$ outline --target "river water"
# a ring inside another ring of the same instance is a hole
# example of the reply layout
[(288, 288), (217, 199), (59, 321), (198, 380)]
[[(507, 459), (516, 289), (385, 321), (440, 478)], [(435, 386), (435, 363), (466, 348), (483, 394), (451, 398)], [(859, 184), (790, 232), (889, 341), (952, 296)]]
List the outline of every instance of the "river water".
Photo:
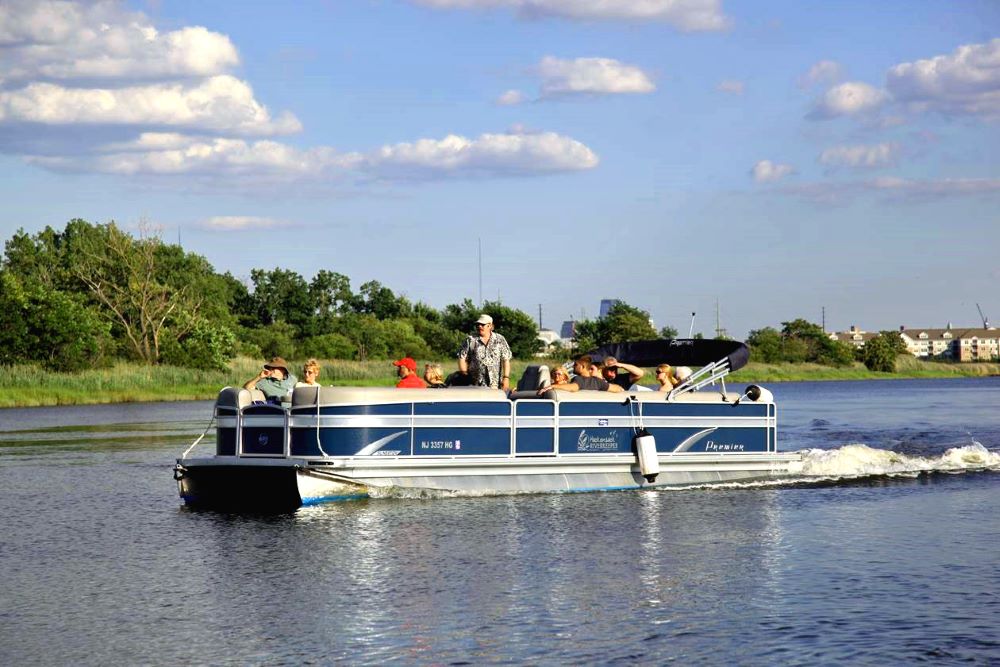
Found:
[(1000, 663), (1000, 378), (980, 379), (776, 384), (781, 450), (808, 450), (803, 477), (782, 485), (732, 485), (685, 490), (493, 497), (389, 498), (333, 503), (279, 516), (251, 516), (189, 511), (180, 506), (170, 469), (175, 458), (208, 425), (209, 402), (0, 410), (0, 665), (199, 664), (662, 664), (771, 664)]

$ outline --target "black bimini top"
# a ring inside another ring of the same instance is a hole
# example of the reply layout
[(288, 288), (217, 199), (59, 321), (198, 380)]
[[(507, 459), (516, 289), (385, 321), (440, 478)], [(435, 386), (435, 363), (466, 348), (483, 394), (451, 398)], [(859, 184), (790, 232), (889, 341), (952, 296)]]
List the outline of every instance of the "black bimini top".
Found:
[(618, 361), (642, 367), (652, 367), (665, 363), (674, 366), (686, 366), (696, 369), (725, 358), (729, 359), (729, 370), (734, 371), (746, 365), (749, 358), (749, 350), (745, 344), (738, 341), (707, 339), (663, 339), (606, 344), (589, 353), (595, 361), (600, 361), (609, 356), (615, 357)]

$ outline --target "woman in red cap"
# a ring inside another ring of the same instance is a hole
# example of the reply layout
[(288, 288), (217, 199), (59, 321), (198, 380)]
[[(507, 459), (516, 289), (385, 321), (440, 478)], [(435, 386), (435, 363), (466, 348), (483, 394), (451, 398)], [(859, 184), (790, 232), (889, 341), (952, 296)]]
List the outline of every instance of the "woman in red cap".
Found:
[(409, 356), (393, 362), (393, 365), (397, 367), (397, 373), (400, 379), (396, 386), (398, 388), (426, 388), (426, 383), (416, 373), (417, 366), (415, 361)]

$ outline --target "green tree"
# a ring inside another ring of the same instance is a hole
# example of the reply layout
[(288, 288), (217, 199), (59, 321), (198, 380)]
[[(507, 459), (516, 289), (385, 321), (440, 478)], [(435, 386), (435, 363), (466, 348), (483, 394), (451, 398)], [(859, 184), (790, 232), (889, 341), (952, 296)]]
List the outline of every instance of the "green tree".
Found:
[(764, 327), (763, 329), (753, 330), (749, 334), (746, 342), (750, 349), (752, 360), (765, 363), (776, 363), (783, 360), (783, 343), (781, 334), (772, 327)]
[(318, 317), (325, 317), (337, 314), (341, 314), (349, 311), (354, 300), (354, 296), (351, 290), (349, 278), (342, 274), (321, 269), (313, 278), (309, 285), (309, 295)]
[(356, 312), (363, 314), (371, 314), (380, 320), (386, 320), (410, 316), (412, 309), (406, 297), (397, 297), (389, 288), (382, 285), (379, 281), (374, 280), (365, 283), (359, 288), (359, 292), (354, 298), (354, 308)]
[(111, 344), (109, 325), (104, 322), (76, 296), (38, 284), (25, 287), (9, 271), (0, 271), (0, 363), (39, 362), (47, 369), (57, 371), (77, 371), (103, 364)]
[(899, 331), (881, 331), (878, 335), (868, 340), (859, 352), (859, 358), (869, 370), (884, 372), (895, 372), (896, 362), (899, 355), (909, 353), (905, 343)]
[(164, 344), (161, 356), (162, 362), (179, 366), (203, 369), (225, 370), (234, 355), (236, 347), (236, 337), (232, 330), (224, 325), (199, 318), (186, 334), (176, 339), (170, 339)]
[(614, 343), (657, 339), (657, 333), (650, 322), (650, 318), (647, 312), (619, 300), (604, 317), (593, 320), (577, 321), (574, 340), (579, 350), (587, 351), (608, 343)]
[(844, 366), (853, 363), (853, 346), (833, 339), (818, 325), (800, 318), (782, 323), (783, 355), (786, 361), (805, 361), (834, 366)]
[(357, 355), (358, 348), (350, 338), (340, 333), (325, 333), (305, 339), (300, 346), (301, 356), (328, 359), (354, 359)]
[(664, 339), (676, 339), (679, 337), (679, 333), (677, 329), (672, 326), (668, 325), (661, 328), (659, 334), (659, 338)]
[(191, 282), (177, 287), (164, 280), (158, 262), (161, 239), (149, 233), (136, 240), (112, 223), (97, 225), (73, 238), (67, 251), (71, 273), (87, 290), (130, 354), (141, 361), (152, 364), (159, 362), (161, 345), (167, 336), (176, 340), (187, 334), (196, 321), (203, 298), (193, 290)]
[(894, 372), (896, 359), (898, 354), (893, 345), (893, 342), (887, 337), (879, 335), (868, 340), (863, 347), (861, 351), (861, 359), (864, 364), (869, 370), (881, 372)]
[(294, 271), (276, 268), (269, 271), (255, 269), (251, 270), (251, 280), (254, 286), (253, 295), (259, 324), (269, 325), (281, 321), (286, 322), (299, 329), (308, 327), (315, 312), (310, 296), (309, 287), (303, 277)]

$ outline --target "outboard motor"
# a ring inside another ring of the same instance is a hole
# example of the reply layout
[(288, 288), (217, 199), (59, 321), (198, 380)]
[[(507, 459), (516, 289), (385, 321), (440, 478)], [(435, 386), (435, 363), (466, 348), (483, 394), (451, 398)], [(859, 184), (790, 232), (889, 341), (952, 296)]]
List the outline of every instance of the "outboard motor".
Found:
[(656, 448), (655, 437), (643, 428), (637, 431), (633, 440), (637, 453), (640, 471), (646, 480), (651, 483), (655, 481), (660, 471)]

